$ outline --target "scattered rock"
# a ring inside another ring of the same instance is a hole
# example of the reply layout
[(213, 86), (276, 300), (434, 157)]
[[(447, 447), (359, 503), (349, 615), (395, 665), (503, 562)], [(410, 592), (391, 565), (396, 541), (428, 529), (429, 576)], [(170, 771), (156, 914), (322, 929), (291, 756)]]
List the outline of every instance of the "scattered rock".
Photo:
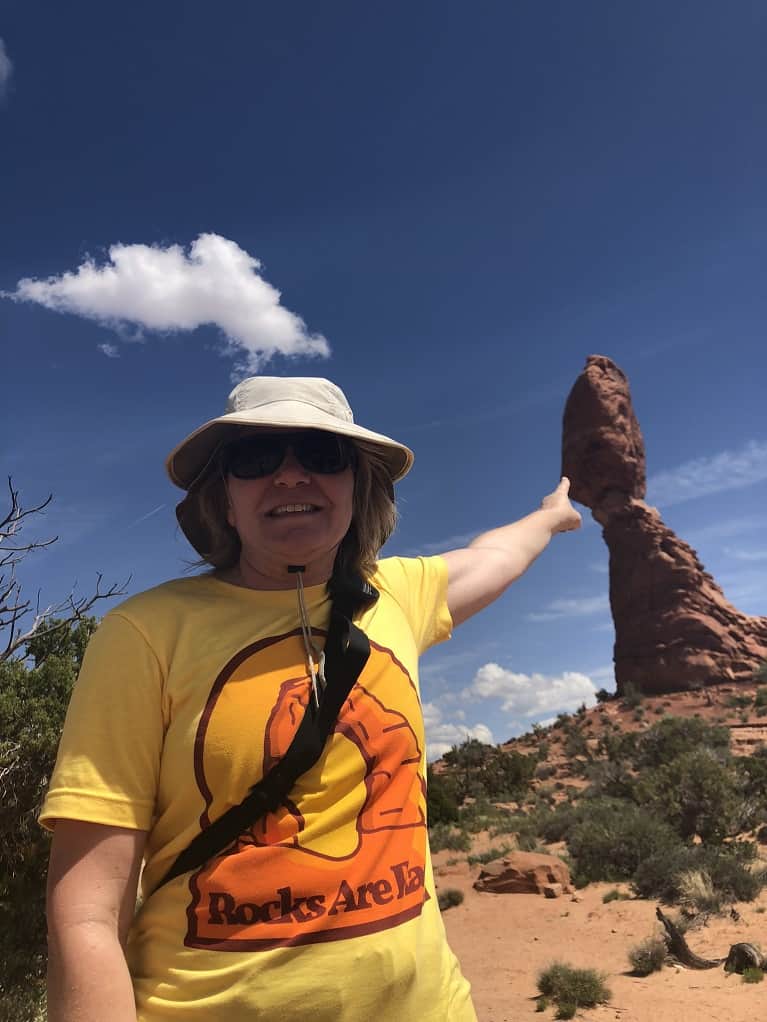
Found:
[[(529, 852), (514, 852), (484, 866), (474, 885), (475, 890), (496, 893), (530, 893), (543, 894), (550, 898), (573, 891), (569, 871), (565, 863), (555, 856)], [(557, 894), (546, 894), (546, 887), (559, 891)]]
[(553, 899), (559, 897), (564, 893), (563, 886), (561, 883), (555, 883), (551, 884), (545, 884), (542, 889), (543, 893), (546, 898)]
[(693, 689), (726, 679), (735, 682), (751, 680), (755, 668), (767, 658), (767, 618), (747, 616), (732, 606), (698, 559), (695, 551), (664, 524), (658, 511), (645, 503), (646, 471), (644, 442), (632, 405), (627, 377), (608, 357), (593, 354), (571, 390), (564, 412), (562, 473), (571, 479), (570, 497), (592, 509), (593, 518), (602, 525), (610, 556), (610, 601), (615, 629), (614, 661), (618, 694), (630, 685), (648, 695)]

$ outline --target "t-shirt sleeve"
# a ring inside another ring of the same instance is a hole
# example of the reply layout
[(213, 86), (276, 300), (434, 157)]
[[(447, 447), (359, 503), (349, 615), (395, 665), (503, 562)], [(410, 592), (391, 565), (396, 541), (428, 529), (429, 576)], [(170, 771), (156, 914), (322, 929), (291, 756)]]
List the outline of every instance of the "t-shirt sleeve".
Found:
[(50, 830), (58, 817), (142, 830), (150, 828), (154, 813), (165, 725), (163, 710), (163, 679), (159, 661), (139, 627), (117, 610), (106, 616), (91, 639), (69, 704), (56, 762), (39, 821)]
[(452, 619), (447, 606), (447, 591), (448, 579), (447, 564), (441, 556), (410, 558), (388, 558), (380, 563), (382, 582), (401, 606), (411, 626), (419, 654), (438, 643), (449, 639), (452, 633)]

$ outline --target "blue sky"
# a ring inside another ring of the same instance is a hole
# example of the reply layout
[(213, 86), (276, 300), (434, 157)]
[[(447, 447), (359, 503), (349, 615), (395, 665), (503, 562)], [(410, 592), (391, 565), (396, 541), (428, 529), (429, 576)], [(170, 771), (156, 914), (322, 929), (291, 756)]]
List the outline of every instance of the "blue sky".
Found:
[[(648, 499), (693, 547), (736, 605), (750, 614), (767, 614), (765, 350), (767, 10), (762, 3), (508, 3), (271, 4), (186, 2), (52, 5), (20, 0), (6, 4), (0, 26), (0, 129), (3, 149), (0, 332), (4, 366), (2, 464), (30, 505), (53, 492), (44, 528), (60, 541), (24, 564), (21, 581), (47, 605), (77, 587), (89, 592), (98, 572), (137, 591), (184, 572), (189, 553), (171, 513), (179, 494), (163, 475), (163, 457), (188, 430), (220, 412), (233, 380), (249, 368), (280, 375), (326, 375), (345, 389), (360, 421), (412, 445), (417, 466), (399, 488), (401, 523), (387, 553), (438, 552), (533, 509), (559, 480), (562, 407), (590, 353), (608, 354), (627, 372), (648, 453)], [(612, 627), (607, 601), (607, 550), (588, 512), (581, 532), (559, 537), (505, 597), (424, 658), (422, 684), (432, 755), (468, 735), (498, 742), (612, 687)]]

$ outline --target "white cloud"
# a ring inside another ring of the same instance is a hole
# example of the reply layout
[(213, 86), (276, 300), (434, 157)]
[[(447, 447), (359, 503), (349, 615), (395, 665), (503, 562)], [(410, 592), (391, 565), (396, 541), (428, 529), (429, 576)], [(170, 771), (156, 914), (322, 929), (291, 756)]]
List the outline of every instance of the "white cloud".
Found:
[(721, 452), (712, 456), (695, 459), (650, 477), (647, 484), (648, 503), (666, 507), (711, 494), (745, 487), (767, 480), (767, 441), (750, 440), (739, 450)]
[(462, 693), (466, 699), (501, 699), (502, 709), (515, 717), (528, 720), (575, 709), (582, 703), (594, 705), (596, 688), (593, 682), (587, 675), (577, 672), (565, 672), (559, 676), (548, 676), (536, 673), (531, 675), (510, 671), (495, 663), (487, 663), (478, 670), (471, 684)]
[(5, 295), (19, 301), (31, 301), (58, 312), (71, 313), (114, 327), (132, 326), (159, 333), (191, 331), (203, 325), (217, 325), (226, 339), (225, 353), (236, 356), (238, 372), (257, 372), (272, 356), (328, 356), (330, 349), (324, 336), (309, 333), (303, 320), (280, 304), (280, 292), (260, 276), (261, 262), (233, 242), (217, 234), (203, 233), (191, 244), (188, 254), (179, 244), (163, 247), (138, 244), (110, 246), (108, 263), (99, 266), (89, 257), (77, 270), (43, 280), (26, 278), (19, 281), (15, 292)]
[(8, 55), (6, 50), (4, 41), (0, 38), (0, 98), (4, 95), (8, 83), (13, 71), (13, 64)]
[(466, 725), (442, 720), (442, 710), (435, 704), (430, 702), (423, 705), (423, 713), (427, 739), (427, 761), (432, 761), (441, 757), (455, 745), (460, 744), (470, 738), (474, 738), (486, 744), (494, 746), (495, 742), (490, 728), (481, 723), (470, 727)]
[(116, 345), (104, 342), (98, 345), (98, 349), (106, 356), (109, 358), (120, 358), (119, 350)]
[(565, 618), (586, 616), (602, 612), (610, 612), (610, 607), (607, 593), (592, 597), (558, 599), (551, 602), (545, 611), (529, 613), (525, 616), (527, 620), (535, 622), (542, 622)]
[(589, 569), (599, 574), (609, 574), (609, 564), (605, 562), (599, 561), (601, 562), (593, 562), (589, 565)]

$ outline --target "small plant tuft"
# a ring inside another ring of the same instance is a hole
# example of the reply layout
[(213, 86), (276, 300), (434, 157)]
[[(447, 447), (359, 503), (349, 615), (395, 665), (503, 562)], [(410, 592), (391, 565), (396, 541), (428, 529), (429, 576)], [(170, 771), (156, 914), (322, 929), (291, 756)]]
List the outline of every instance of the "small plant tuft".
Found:
[(543, 996), (555, 1002), (558, 1007), (556, 1018), (573, 1018), (578, 1008), (589, 1008), (608, 1001), (611, 995), (602, 975), (591, 969), (578, 969), (561, 962), (555, 962), (540, 974), (537, 981), (538, 988)]
[(677, 878), (678, 902), (682, 907), (705, 913), (717, 913), (721, 911), (723, 902), (722, 893), (715, 890), (711, 877), (705, 870), (688, 869), (681, 872)]
[(752, 967), (744, 970), (742, 977), (742, 982), (747, 983), (761, 983), (765, 977), (764, 973), (760, 968)]
[(635, 975), (643, 977), (662, 969), (667, 955), (667, 949), (665, 941), (660, 935), (653, 935), (629, 951), (629, 960)]
[(441, 911), (443, 912), (462, 903), (464, 899), (463, 891), (453, 888), (448, 888), (438, 893), (438, 904)]
[(631, 895), (621, 891), (614, 887), (613, 889), (605, 893), (602, 898), (602, 902), (605, 904), (615, 901), (622, 900), (630, 900)]

